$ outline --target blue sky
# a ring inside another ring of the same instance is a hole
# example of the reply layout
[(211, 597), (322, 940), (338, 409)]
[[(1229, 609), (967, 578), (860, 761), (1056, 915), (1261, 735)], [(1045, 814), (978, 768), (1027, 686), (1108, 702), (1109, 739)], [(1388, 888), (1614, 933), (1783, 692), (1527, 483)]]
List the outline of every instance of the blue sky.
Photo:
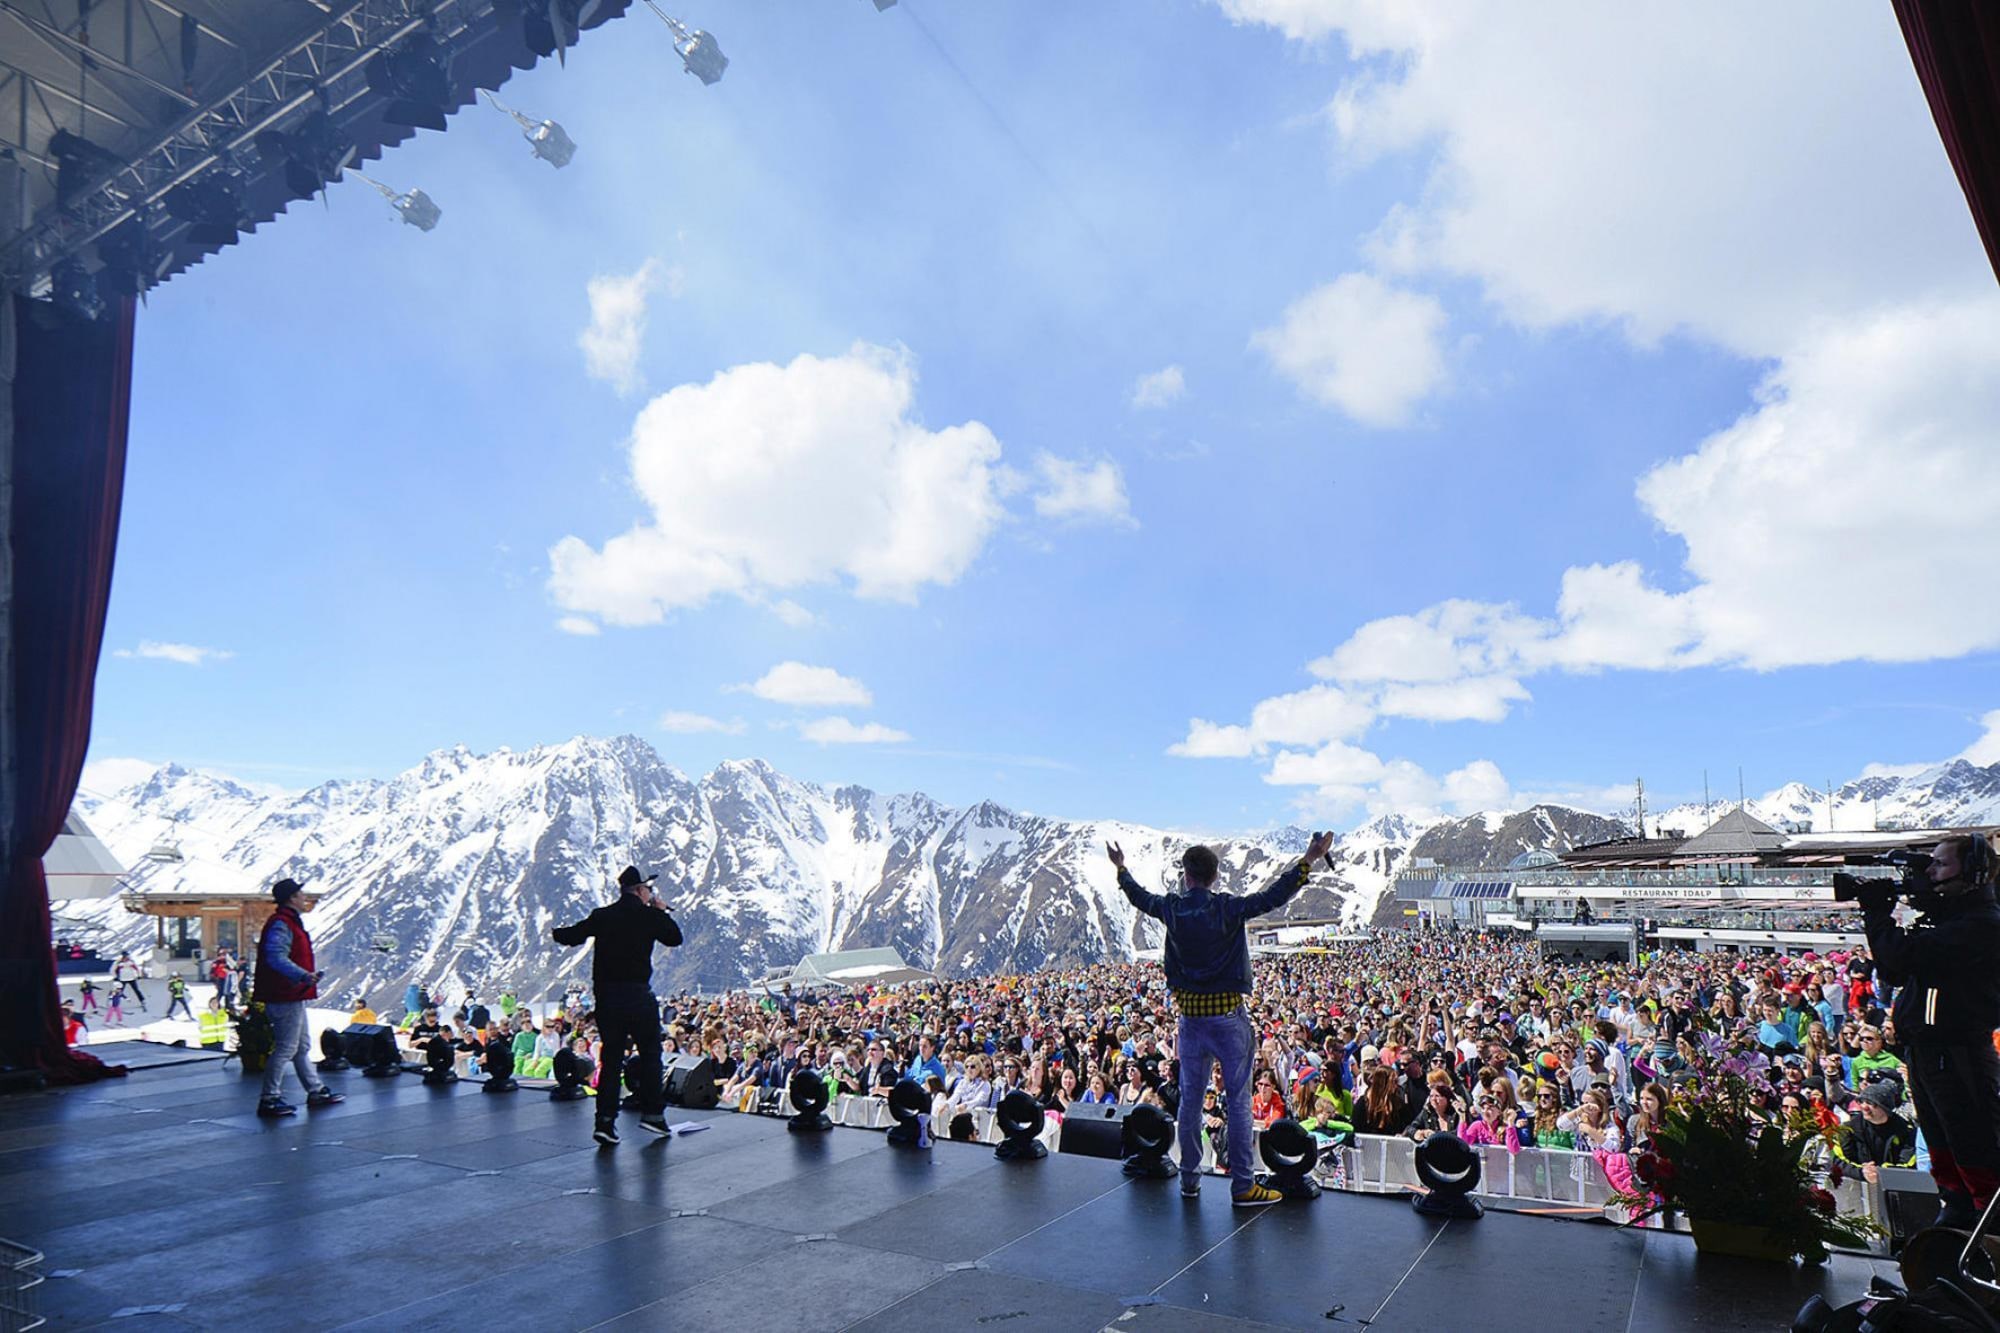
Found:
[(642, 8), (501, 90), (512, 105), (562, 122), (581, 148), (562, 172), (531, 159), (511, 121), (477, 106), (369, 169), (442, 205), (435, 232), (401, 227), (367, 186), (350, 180), (154, 293), (140, 321), (128, 491), (92, 756), (182, 760), (285, 786), (403, 769), (438, 746), (492, 748), (632, 731), (691, 773), (750, 754), (803, 778), (1210, 829), (1492, 807), (1550, 795), (1603, 805), (1636, 774), (1670, 797), (1745, 766), (1753, 788), (1991, 749), (2000, 486), (1987, 464), (2000, 411), (2000, 302), (1894, 25), (1880, 5), (1634, 16), (1277, 0), (982, 6), (682, 5), (733, 62), (713, 88), (681, 74), (663, 28)]

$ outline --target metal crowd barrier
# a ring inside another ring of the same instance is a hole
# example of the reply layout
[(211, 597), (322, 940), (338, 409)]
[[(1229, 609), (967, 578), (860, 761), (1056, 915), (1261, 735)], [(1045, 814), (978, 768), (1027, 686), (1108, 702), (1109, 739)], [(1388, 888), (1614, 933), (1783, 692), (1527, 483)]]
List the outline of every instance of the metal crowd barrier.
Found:
[(27, 1333), (44, 1325), (45, 1319), (39, 1313), (39, 1288), (46, 1279), (39, 1269), (44, 1259), (41, 1253), (9, 1241), (0, 1240), (0, 1333)]
[[(1479, 1194), (1559, 1207), (1600, 1209), (1610, 1220), (1625, 1221), (1625, 1211), (1611, 1202), (1616, 1190), (1594, 1154), (1560, 1149), (1525, 1148), (1513, 1153), (1500, 1144), (1481, 1147), (1482, 1175)], [(1415, 1168), (1415, 1142), (1405, 1137), (1361, 1135), (1349, 1146), (1325, 1153), (1320, 1176), (1323, 1184), (1353, 1192), (1401, 1193), (1421, 1187)], [(1854, 1170), (1832, 1192), (1841, 1213), (1865, 1213), (1888, 1229), (1887, 1195), (1892, 1192), (1935, 1192), (1928, 1172), (1885, 1167), (1879, 1183), (1872, 1185)], [(883, 1131), (894, 1124), (884, 1097), (842, 1094), (828, 1109), (836, 1125)], [(996, 1144), (1001, 1140), (991, 1109), (974, 1109), (975, 1143)], [(1040, 1139), (1052, 1152), (1060, 1150), (1061, 1120), (1052, 1113)], [(1212, 1171), (1218, 1164), (1205, 1134), (1201, 1170)], [(787, 1091), (777, 1100), (782, 1115), (794, 1113)], [(1262, 1161), (1258, 1153), (1262, 1131), (1253, 1131), (1253, 1162)], [(1685, 1220), (1675, 1219), (1672, 1229), (1685, 1230)], [(940, 1139), (948, 1139), (948, 1132), (934, 1131)]]

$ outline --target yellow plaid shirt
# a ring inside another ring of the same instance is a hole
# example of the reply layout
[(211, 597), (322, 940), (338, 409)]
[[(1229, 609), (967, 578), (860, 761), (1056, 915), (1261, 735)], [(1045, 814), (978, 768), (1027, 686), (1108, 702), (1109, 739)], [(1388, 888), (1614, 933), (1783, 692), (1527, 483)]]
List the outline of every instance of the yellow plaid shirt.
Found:
[(1175, 1001), (1181, 1015), (1187, 1017), (1215, 1017), (1228, 1015), (1246, 1002), (1247, 997), (1239, 993), (1229, 992), (1208, 994), (1177, 990), (1173, 992)]

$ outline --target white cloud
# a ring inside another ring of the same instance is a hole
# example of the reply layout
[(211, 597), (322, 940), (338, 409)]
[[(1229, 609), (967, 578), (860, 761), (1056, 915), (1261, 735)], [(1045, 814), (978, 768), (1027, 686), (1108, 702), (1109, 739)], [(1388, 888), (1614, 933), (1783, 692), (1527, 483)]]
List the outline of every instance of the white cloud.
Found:
[(1368, 426), (1387, 427), (1407, 424), (1416, 405), (1435, 390), (1445, 375), (1440, 339), (1445, 323), (1444, 309), (1434, 297), (1398, 288), (1369, 273), (1347, 273), (1298, 299), (1287, 308), (1277, 326), (1257, 332), (1251, 340), (1303, 394)]
[[(611, 383), (622, 394), (635, 392), (643, 385), (638, 363), (647, 323), (647, 308), (650, 296), (661, 284), (662, 275), (658, 261), (650, 258), (633, 273), (622, 275), (601, 275), (590, 279), (586, 287), (591, 316), (590, 324), (577, 335), (589, 377)], [(670, 295), (678, 296), (683, 281), (678, 267), (665, 276)]]
[(601, 631), (596, 621), (584, 616), (563, 616), (556, 621), (556, 627), (565, 634), (583, 637), (591, 637), (599, 635)]
[(664, 731), (675, 734), (695, 734), (714, 733), (734, 735), (743, 733), (747, 726), (740, 720), (725, 721), (699, 713), (676, 711), (667, 711), (659, 718), (658, 725)]
[(98, 795), (111, 795), (148, 780), (162, 765), (152, 761), (128, 757), (106, 757), (89, 761), (83, 768), (80, 781), (82, 789)]
[(1040, 488), (1033, 499), (1037, 515), (1053, 520), (1100, 521), (1118, 526), (1137, 527), (1136, 520), (1132, 517), (1121, 471), (1111, 459), (1104, 459), (1088, 465), (1042, 452), (1035, 459)]
[(787, 661), (774, 666), (754, 683), (729, 687), (734, 690), (747, 692), (767, 701), (801, 707), (868, 707), (872, 705), (872, 694), (861, 681), (843, 675), (831, 668)]
[(1292, 803), (1300, 813), (1330, 819), (1346, 817), (1358, 812), (1373, 815), (1396, 813), (1419, 819), (1516, 808), (1519, 801), (1501, 770), (1489, 760), (1476, 760), (1439, 778), (1407, 758), (1384, 760), (1372, 752), (1337, 741), (1310, 752), (1283, 751), (1276, 755), (1264, 779), (1269, 784), (1310, 788)]
[(1517, 680), (1506, 676), (1482, 676), (1447, 682), (1395, 685), (1382, 691), (1375, 707), (1382, 716), (1441, 722), (1466, 721), (1499, 722), (1508, 714), (1511, 704), (1529, 699), (1529, 693)]
[(114, 657), (167, 661), (183, 665), (198, 666), (231, 659), (234, 655), (233, 651), (169, 641), (142, 640), (135, 649), (119, 649), (114, 651)]
[(1957, 757), (1982, 767), (2000, 763), (2000, 708), (1988, 712), (1981, 717), (1982, 734)]
[(807, 608), (790, 599), (780, 599), (770, 605), (769, 609), (782, 623), (791, 628), (805, 628), (819, 623), (819, 617)]
[(1136, 409), (1145, 410), (1164, 408), (1179, 400), (1185, 393), (1185, 376), (1181, 366), (1174, 364), (1140, 376), (1134, 384), (1130, 397), (1131, 406)]
[(913, 418), (915, 368), (907, 353), (859, 343), (845, 355), (827, 358), (804, 355), (783, 366), (757, 362), (722, 371), (706, 384), (685, 384), (655, 398), (639, 413), (631, 438), (633, 480), (651, 512), (646, 520), (597, 549), (573, 535), (551, 548), (551, 592), (561, 607), (626, 626), (658, 623), (671, 610), (698, 606), (721, 592), (750, 597), (846, 578), (861, 597), (912, 600), (924, 584), (951, 584), (969, 568), (1003, 515), (993, 476), (1001, 444), (976, 421), (932, 431)]
[(800, 734), (806, 740), (821, 744), (876, 744), (904, 742), (912, 739), (908, 733), (874, 722), (858, 725), (843, 717), (831, 716), (804, 723), (800, 727)]
[(1188, 737), (1167, 747), (1168, 753), (1175, 756), (1197, 758), (1248, 758), (1257, 752), (1248, 728), (1234, 725), (1221, 725), (1202, 719), (1190, 719)]
[[(1657, 11), (1589, 4), (1416, 6), (1351, 0), (1219, 0), (1232, 19), (1269, 25), (1302, 42), (1338, 35), (1363, 67), (1331, 97), (1328, 119), (1350, 164), (1414, 150), (1428, 155), (1428, 179), (1412, 201), (1394, 211), (1377, 234), (1374, 259), (1392, 271), (1442, 272), (1475, 278), (1510, 317), (1534, 326), (1610, 320), (1645, 341), (1680, 328), (1756, 357), (1781, 353), (1803, 327), (1866, 316), (1885, 303), (1944, 300), (1992, 281), (1892, 15), (1886, 7), (1855, 6), (1832, 13), (1805, 0), (1748, 7), (1714, 0)], [(1642, 52), (1644, 57), (1606, 61), (1606, 52)]]

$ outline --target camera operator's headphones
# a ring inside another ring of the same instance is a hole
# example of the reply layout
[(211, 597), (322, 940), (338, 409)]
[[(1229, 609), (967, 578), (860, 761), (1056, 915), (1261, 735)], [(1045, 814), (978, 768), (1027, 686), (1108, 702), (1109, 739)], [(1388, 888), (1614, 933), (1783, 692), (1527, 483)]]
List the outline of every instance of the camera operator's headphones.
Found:
[(1991, 882), (1996, 858), (1994, 849), (1987, 833), (1983, 831), (1976, 831), (1965, 835), (1965, 845), (1961, 855), (1961, 872), (1968, 881), (1977, 886), (1984, 886)]

